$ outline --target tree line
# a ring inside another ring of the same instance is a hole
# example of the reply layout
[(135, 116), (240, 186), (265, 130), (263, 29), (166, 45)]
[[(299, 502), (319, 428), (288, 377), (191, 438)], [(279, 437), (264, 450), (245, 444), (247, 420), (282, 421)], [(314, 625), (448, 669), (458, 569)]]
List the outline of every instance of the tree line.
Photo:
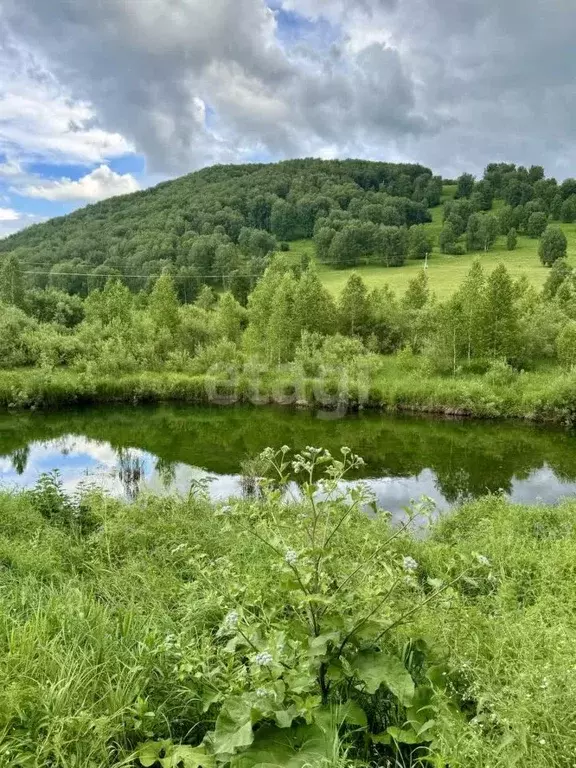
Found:
[[(445, 202), (443, 212), (443, 226), (439, 236), (440, 251), (446, 254), (459, 255), (466, 252), (487, 251), (493, 246), (498, 236), (505, 236), (508, 250), (515, 250), (519, 234), (534, 238), (541, 238), (539, 253), (542, 263), (549, 267), (556, 259), (566, 256), (566, 238), (560, 227), (552, 222), (573, 223), (576, 219), (576, 179), (567, 179), (560, 184), (553, 178), (546, 178), (542, 166), (533, 166), (529, 169), (505, 163), (493, 163), (488, 165), (481, 180), (476, 181), (471, 174), (465, 173), (458, 178), (455, 199)], [(492, 211), (495, 198), (503, 202), (496, 213)]]
[(21, 366), (68, 367), (78, 371), (122, 373), (143, 370), (172, 370), (199, 374), (241, 367), (256, 362), (271, 370), (285, 366), (306, 376), (318, 376), (326, 365), (337, 370), (342, 366), (361, 364), (376, 371), (387, 354), (408, 354), (422, 357), (435, 372), (452, 376), (464, 372), (487, 372), (494, 364), (516, 371), (535, 367), (547, 360), (570, 367), (576, 363), (576, 274), (563, 258), (555, 261), (542, 292), (537, 291), (524, 279), (514, 280), (503, 264), (488, 275), (477, 260), (452, 298), (440, 303), (430, 290), (426, 271), (420, 269), (400, 298), (386, 286), (369, 290), (358, 273), (352, 273), (338, 298), (333, 297), (322, 284), (313, 264), (304, 269), (277, 253), (243, 306), (229, 291), (218, 293), (205, 285), (193, 303), (182, 304), (173, 278), (168, 272), (157, 278), (151, 289), (134, 294), (119, 279), (111, 279), (84, 298), (55, 289), (26, 288), (18, 262), (11, 257), (0, 272), (0, 367), (13, 368)]

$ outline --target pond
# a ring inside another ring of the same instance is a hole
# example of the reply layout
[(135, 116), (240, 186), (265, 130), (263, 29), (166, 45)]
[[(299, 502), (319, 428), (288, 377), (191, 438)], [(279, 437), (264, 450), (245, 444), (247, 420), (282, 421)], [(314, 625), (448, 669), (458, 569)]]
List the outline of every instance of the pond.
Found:
[(363, 413), (345, 416), (331, 412), (311, 412), (269, 407), (199, 407), (164, 405), (129, 407), (102, 407), (51, 413), (16, 412), (0, 416), (0, 484), (6, 488), (31, 487), (42, 473), (58, 469), (65, 487), (73, 491), (81, 483), (95, 483), (114, 494), (134, 499), (142, 490), (187, 492), (193, 482), (208, 477), (211, 497), (219, 499), (242, 493), (242, 469), (244, 462), (268, 446), (279, 447), (286, 444), (296, 449), (309, 445), (325, 447), (335, 453), (345, 444), (367, 462), (361, 474), (376, 494), (381, 506), (395, 514), (420, 496), (430, 496), (440, 510), (487, 493), (501, 491), (516, 503), (553, 502), (576, 493), (576, 435), (568, 431), (520, 424), (446, 420)]

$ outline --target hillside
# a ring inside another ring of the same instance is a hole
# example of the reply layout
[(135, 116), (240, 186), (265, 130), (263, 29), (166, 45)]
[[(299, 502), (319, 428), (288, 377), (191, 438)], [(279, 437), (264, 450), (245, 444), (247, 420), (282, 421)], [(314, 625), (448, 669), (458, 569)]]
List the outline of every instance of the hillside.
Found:
[(42, 287), (48, 283), (73, 293), (83, 293), (104, 283), (107, 275), (124, 275), (129, 286), (135, 290), (148, 286), (149, 278), (167, 270), (174, 274), (183, 300), (191, 300), (202, 282), (232, 288), (236, 294), (246, 292), (265, 268), (267, 255), (278, 247), (279, 242), (312, 237), (318, 217), (347, 210), (353, 200), (363, 200), (372, 192), (393, 201), (404, 223), (430, 220), (426, 207), (438, 203), (442, 183), (425, 167), (353, 160), (329, 161), (306, 159), (267, 165), (215, 166), (134, 194), (113, 198), (27, 229), (0, 242), (0, 253), (15, 253), (31, 284)]
[[(304, 263), (317, 258), (323, 283), (335, 294), (340, 292), (353, 269), (357, 269), (372, 288), (386, 283), (401, 293), (428, 255), (430, 287), (441, 297), (451, 295), (479, 253), (488, 270), (503, 260), (513, 276), (524, 275), (538, 289), (548, 273), (538, 259), (538, 239), (549, 222), (560, 221), (568, 240), (568, 260), (576, 251), (576, 181), (569, 179), (560, 184), (545, 177), (542, 167), (523, 168), (500, 163), (489, 165), (481, 181), (465, 173), (454, 184), (443, 180), (423, 166), (353, 160), (335, 161), (304, 159), (265, 165), (215, 166), (131, 195), (113, 198), (27, 229), (0, 242), (0, 253), (16, 255), (30, 287), (53, 286), (81, 296), (104, 284), (109, 276), (120, 276), (132, 291), (147, 289), (161, 272), (173, 274), (182, 302), (193, 301), (204, 284), (230, 291), (243, 304), (275, 250), (291, 251), (290, 263)], [(508, 248), (507, 237), (512, 228), (517, 235), (514, 250)]]

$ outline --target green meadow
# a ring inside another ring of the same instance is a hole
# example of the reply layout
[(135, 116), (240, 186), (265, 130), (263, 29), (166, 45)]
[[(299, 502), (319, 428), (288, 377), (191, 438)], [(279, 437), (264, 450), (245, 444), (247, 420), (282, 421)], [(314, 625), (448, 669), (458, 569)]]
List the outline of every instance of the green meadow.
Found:
[[(513, 251), (507, 251), (505, 236), (499, 236), (489, 252), (482, 251), (455, 256), (439, 253), (438, 238), (442, 225), (443, 205), (431, 209), (433, 221), (425, 226), (433, 233), (434, 247), (428, 262), (428, 277), (431, 290), (442, 300), (450, 296), (463, 280), (475, 259), (479, 258), (486, 271), (490, 272), (502, 262), (514, 278), (524, 277), (537, 289), (542, 288), (549, 270), (541, 264), (538, 255), (538, 240), (519, 234), (517, 248)], [(352, 272), (359, 273), (369, 288), (378, 288), (387, 284), (398, 293), (403, 293), (410, 282), (424, 265), (420, 261), (408, 260), (403, 266), (390, 268), (371, 265), (360, 265), (350, 269), (334, 269), (325, 264), (318, 264), (318, 269), (322, 282), (334, 296), (339, 295)], [(560, 224), (568, 239), (567, 260), (572, 265), (576, 265), (576, 224)], [(297, 256), (315, 257), (315, 248), (312, 240), (301, 240), (291, 243), (291, 252)], [(443, 201), (453, 198), (456, 189), (455, 185), (445, 185)], [(495, 200), (493, 208), (495, 214), (502, 205), (503, 200)]]

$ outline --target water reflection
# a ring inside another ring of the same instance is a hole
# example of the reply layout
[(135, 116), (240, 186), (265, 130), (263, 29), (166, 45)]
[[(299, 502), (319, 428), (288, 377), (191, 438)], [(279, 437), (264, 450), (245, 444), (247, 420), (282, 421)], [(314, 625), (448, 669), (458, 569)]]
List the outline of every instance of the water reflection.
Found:
[[(236, 458), (237, 472), (216, 471), (210, 466), (199, 466), (161, 456), (134, 446), (114, 447), (110, 442), (77, 435), (65, 435), (58, 438), (30, 442), (23, 447), (14, 449), (0, 459), (0, 484), (6, 487), (32, 487), (41, 473), (59, 469), (65, 489), (72, 491), (88, 480), (114, 495), (133, 500), (143, 491), (189, 493), (191, 486), (206, 483), (211, 497), (216, 500), (223, 500), (232, 496), (251, 496), (257, 493), (257, 479), (261, 471), (258, 461)], [(396, 474), (378, 468), (378, 463), (372, 459), (364, 479), (376, 496), (380, 506), (397, 515), (407, 506), (424, 495), (431, 498), (439, 511), (446, 510), (455, 503), (479, 495), (487, 490), (494, 490), (494, 478), (487, 476), (485, 484), (481, 485), (478, 477), (471, 474), (470, 467), (453, 461), (444, 464), (441, 471), (428, 465), (414, 473)], [(572, 470), (554, 468), (546, 462), (528, 471), (524, 462), (518, 462), (518, 471), (511, 470), (499, 486), (513, 502), (526, 503), (537, 501), (552, 503), (576, 493), (576, 450), (572, 449)], [(419, 461), (432, 463), (433, 456), (421, 453)], [(392, 455), (386, 451), (386, 463), (391, 463)]]

